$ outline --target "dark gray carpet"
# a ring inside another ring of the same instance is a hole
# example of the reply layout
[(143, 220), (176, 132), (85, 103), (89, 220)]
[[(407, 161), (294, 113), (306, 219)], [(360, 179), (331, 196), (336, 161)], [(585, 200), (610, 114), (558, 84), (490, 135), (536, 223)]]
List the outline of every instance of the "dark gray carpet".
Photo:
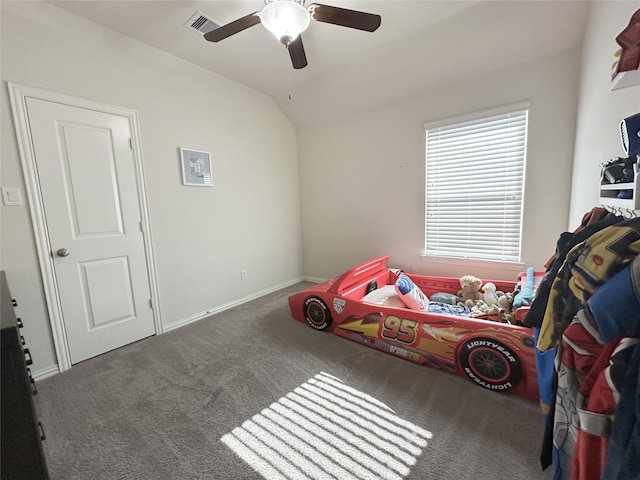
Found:
[(297, 478), (424, 479), (538, 480), (550, 478), (550, 472), (541, 472), (538, 459), (544, 425), (537, 405), (521, 398), (483, 390), (467, 379), (408, 362), (324, 332), (317, 332), (290, 317), (287, 296), (311, 284), (301, 283), (158, 337), (152, 337), (74, 366), (71, 370), (39, 382), (36, 406), (47, 436), (43, 446), (52, 480), (95, 479), (225, 479)]

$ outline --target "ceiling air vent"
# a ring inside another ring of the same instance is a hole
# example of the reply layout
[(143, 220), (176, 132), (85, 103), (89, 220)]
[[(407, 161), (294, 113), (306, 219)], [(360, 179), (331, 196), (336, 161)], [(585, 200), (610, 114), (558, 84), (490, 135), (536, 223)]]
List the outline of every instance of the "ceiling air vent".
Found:
[(186, 27), (200, 34), (200, 35), (204, 35), (209, 32), (221, 26), (222, 24), (212, 19), (201, 12), (197, 11), (184, 25)]

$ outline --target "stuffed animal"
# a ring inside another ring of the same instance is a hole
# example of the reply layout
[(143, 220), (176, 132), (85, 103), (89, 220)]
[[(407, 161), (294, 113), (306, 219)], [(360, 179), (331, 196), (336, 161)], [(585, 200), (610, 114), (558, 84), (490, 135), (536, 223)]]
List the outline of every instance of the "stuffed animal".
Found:
[(498, 305), (498, 297), (496, 292), (496, 288), (495, 284), (491, 282), (488, 282), (482, 286), (483, 295), (483, 299), (485, 303), (489, 306)]
[(482, 284), (482, 280), (472, 275), (465, 275), (459, 278), (461, 289), (458, 293), (458, 296), (461, 297), (461, 303), (466, 306), (473, 307), (476, 300), (480, 300), (484, 297), (480, 290)]
[(498, 300), (499, 313), (498, 314), (499, 320), (503, 323), (513, 323), (514, 321), (513, 307), (514, 297), (512, 293), (508, 292), (501, 296)]
[(477, 300), (471, 309), (470, 316), (473, 317), (477, 317), (484, 316), (489, 308), (483, 300)]
[(495, 319), (499, 314), (499, 309), (497, 304), (490, 306), (486, 304), (484, 300), (477, 300), (474, 305), (471, 309), (470, 316), (475, 318), (480, 317), (487, 319)]
[(530, 305), (534, 298), (534, 274), (535, 270), (533, 267), (529, 267), (526, 272), (526, 276), (524, 284), (521, 290), (514, 298), (513, 304), (514, 308), (518, 308), (524, 305)]

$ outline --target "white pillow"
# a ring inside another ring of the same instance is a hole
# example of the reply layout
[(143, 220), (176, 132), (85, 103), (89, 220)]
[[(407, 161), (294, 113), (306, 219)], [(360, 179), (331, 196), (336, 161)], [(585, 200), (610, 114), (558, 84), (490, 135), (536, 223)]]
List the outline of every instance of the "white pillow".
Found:
[(386, 285), (378, 289), (372, 291), (362, 298), (362, 302), (401, 308), (406, 308), (405, 304), (398, 296), (394, 285)]

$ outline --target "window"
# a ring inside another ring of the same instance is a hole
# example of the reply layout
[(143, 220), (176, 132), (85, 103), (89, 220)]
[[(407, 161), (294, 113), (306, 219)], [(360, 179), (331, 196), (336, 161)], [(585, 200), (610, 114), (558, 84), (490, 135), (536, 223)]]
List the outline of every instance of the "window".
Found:
[(520, 245), (528, 110), (528, 106), (519, 105), (506, 110), (480, 113), (472, 119), (467, 118), (425, 125), (426, 137), (425, 250), (425, 255), (466, 258), (507, 262), (520, 262)]

